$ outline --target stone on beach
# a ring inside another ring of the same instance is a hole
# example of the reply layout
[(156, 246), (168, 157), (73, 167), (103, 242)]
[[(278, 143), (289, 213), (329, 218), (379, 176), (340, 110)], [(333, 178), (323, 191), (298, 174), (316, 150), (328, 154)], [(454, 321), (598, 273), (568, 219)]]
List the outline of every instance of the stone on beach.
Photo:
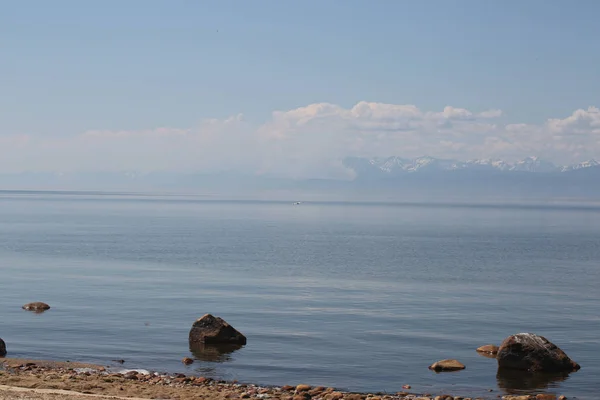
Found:
[(6, 345), (4, 341), (0, 338), (0, 357), (4, 357), (7, 353), (6, 349)]
[(456, 360), (452, 359), (445, 359), (447, 360), (442, 360), (435, 363), (428, 368), (436, 372), (447, 371), (456, 371), (461, 370), (467, 368), (463, 364)]
[(501, 368), (524, 370), (535, 372), (548, 372), (575, 371), (581, 368), (578, 364), (570, 359), (563, 350), (543, 337), (530, 333), (522, 333), (510, 336), (503, 341), (500, 347), (497, 355), (498, 365)]
[(476, 349), (477, 352), (482, 353), (488, 354), (495, 355), (498, 353), (499, 347), (491, 344), (487, 344), (489, 345), (480, 346), (480, 347)]
[(41, 302), (34, 302), (23, 305), (22, 308), (29, 311), (41, 312), (50, 309), (50, 307), (48, 304)]
[(296, 392), (300, 392), (309, 391), (311, 388), (311, 386), (304, 384), (300, 384), (295, 387)]
[(195, 321), (189, 333), (189, 342), (192, 343), (219, 344), (233, 344), (246, 345), (246, 337), (222, 319), (209, 314), (207, 314)]

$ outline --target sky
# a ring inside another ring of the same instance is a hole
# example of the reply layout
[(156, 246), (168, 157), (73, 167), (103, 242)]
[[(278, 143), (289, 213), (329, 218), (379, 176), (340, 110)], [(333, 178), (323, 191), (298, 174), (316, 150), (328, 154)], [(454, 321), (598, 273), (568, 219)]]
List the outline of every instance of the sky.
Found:
[(210, 1), (181, 0), (71, 1), (0, 0), (0, 172), (120, 170), (152, 171), (163, 170), (203, 172), (232, 171), (293, 177), (340, 177), (347, 174), (340, 161), (346, 156), (428, 156), (457, 159), (500, 158), (510, 161), (534, 155), (562, 164), (600, 158), (600, 109), (600, 2), (593, 0), (563, 1), (396, 0)]

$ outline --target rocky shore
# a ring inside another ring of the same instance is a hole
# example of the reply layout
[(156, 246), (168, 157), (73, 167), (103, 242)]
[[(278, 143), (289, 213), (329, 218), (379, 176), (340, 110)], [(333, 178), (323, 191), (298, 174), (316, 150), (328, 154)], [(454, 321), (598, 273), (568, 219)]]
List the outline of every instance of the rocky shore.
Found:
[[(468, 400), (469, 398), (447, 394), (416, 394), (409, 391), (393, 393), (355, 393), (340, 391), (330, 388), (301, 385), (274, 387), (266, 387), (235, 382), (218, 381), (200, 376), (188, 376), (181, 374), (164, 374), (133, 370), (120, 374), (109, 368), (92, 364), (16, 359), (0, 359), (0, 399), (30, 399), (34, 400), (57, 399), (75, 400), (95, 398), (112, 399), (175, 399), (182, 400), (193, 399), (226, 400), (238, 399), (283, 400)], [(503, 396), (503, 400), (557, 400), (554, 395), (525, 396)], [(485, 399), (497, 399), (501, 396), (494, 394)], [(479, 397), (472, 400), (485, 398)], [(561, 396), (561, 400), (567, 397)]]

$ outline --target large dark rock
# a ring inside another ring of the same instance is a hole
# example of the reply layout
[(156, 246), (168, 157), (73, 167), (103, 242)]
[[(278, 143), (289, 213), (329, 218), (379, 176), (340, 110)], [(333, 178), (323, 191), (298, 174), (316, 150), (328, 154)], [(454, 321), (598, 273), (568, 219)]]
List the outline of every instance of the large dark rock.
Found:
[(229, 344), (246, 345), (246, 337), (222, 319), (209, 314), (207, 314), (194, 322), (189, 334), (189, 340), (191, 346), (196, 343), (213, 344)]
[(570, 359), (563, 351), (544, 337), (529, 333), (522, 333), (510, 336), (503, 341), (496, 356), (499, 368), (505, 368), (530, 371), (535, 372), (548, 372), (575, 371), (580, 368), (579, 364)]
[(0, 357), (4, 357), (7, 354), (5, 342), (0, 338)]
[(46, 311), (47, 310), (51, 308), (48, 304), (41, 302), (33, 302), (23, 305), (22, 308), (29, 311), (40, 312)]

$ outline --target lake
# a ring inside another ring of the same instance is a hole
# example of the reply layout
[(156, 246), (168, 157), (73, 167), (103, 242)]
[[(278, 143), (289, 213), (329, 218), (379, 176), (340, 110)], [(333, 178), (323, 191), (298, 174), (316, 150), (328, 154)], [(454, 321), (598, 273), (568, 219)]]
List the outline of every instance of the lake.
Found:
[[(299, 384), (322, 385), (357, 391), (400, 391), (403, 384), (410, 384), (413, 391), (488, 396), (510, 393), (558, 393), (585, 399), (596, 398), (600, 385), (600, 207), (581, 205), (406, 204), (396, 203), (306, 202), (295, 206), (291, 201), (219, 201), (204, 197), (0, 191), (0, 335), (6, 342), (10, 357), (87, 361), (116, 366), (113, 359), (125, 359), (124, 367), (194, 374), (268, 385)], [(521, 332), (533, 332), (549, 338), (583, 367), (568, 376), (497, 375), (497, 361), (477, 355), (474, 349), (485, 344), (499, 344), (506, 336)], [(247, 346), (229, 352), (205, 351), (190, 352), (187, 339), (192, 322), (208, 312), (223, 318), (247, 336)], [(437, 374), (426, 369), (432, 362), (455, 357), (468, 367), (461, 372)], [(20, 309), (30, 301), (47, 301), (53, 309), (38, 315)], [(190, 355), (198, 361), (185, 367), (180, 360)]]

